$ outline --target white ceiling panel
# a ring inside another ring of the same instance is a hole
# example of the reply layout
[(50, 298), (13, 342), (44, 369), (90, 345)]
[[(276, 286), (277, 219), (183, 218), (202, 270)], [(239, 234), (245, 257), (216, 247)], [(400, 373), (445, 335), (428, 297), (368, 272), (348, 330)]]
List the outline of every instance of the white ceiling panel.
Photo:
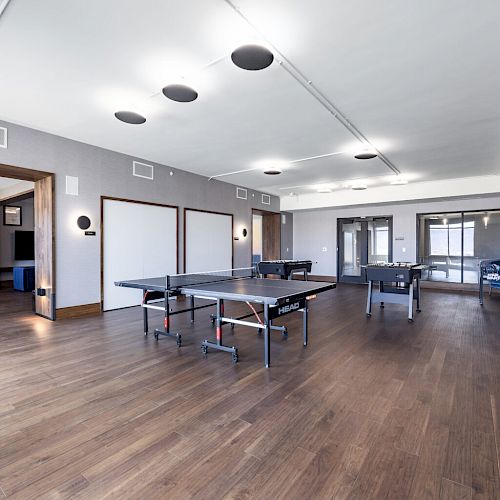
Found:
[[(210, 176), (252, 168), (264, 160), (290, 161), (342, 151), (340, 155), (286, 165), (281, 176), (267, 177), (259, 170), (226, 176), (218, 179), (278, 194), (295, 185), (294, 191), (309, 191), (319, 184), (332, 184), (338, 190), (358, 179), (372, 185), (388, 183), (394, 173), (380, 160), (353, 161), (351, 148), (360, 142), (285, 69), (293, 66), (335, 105), (408, 179), (429, 180), (498, 173), (500, 162), (500, 29), (500, 2), (492, 0), (481, 1), (481, 9), (471, 1), (456, 0), (409, 2), (354, 0), (350, 2), (318, 0), (234, 0), (243, 17), (224, 0), (146, 1), (119, 0), (43, 1), (11, 0), (1, 19), (2, 75), (0, 79), (0, 118), (200, 174)], [(235, 67), (228, 56), (234, 48), (248, 41), (267, 42), (277, 58), (267, 70), (250, 72)], [(174, 103), (160, 93), (164, 85), (181, 80), (197, 89), (199, 97), (194, 103)], [(131, 109), (148, 117), (145, 125), (133, 126), (115, 120), (114, 111)]]

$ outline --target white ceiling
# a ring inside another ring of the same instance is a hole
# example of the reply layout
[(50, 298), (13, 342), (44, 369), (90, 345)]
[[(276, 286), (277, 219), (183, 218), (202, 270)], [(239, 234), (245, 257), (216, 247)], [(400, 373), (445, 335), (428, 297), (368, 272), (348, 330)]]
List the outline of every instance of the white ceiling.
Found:
[[(360, 142), (284, 69), (291, 63), (346, 116), (411, 182), (494, 174), (500, 171), (500, 1), (484, 0), (480, 6), (469, 0), (424, 0), (420, 2), (312, 0), (233, 0), (258, 33), (224, 0), (141, 0), (32, 1), (11, 0), (0, 21), (1, 72), (0, 85), (0, 118), (208, 176), (252, 168), (264, 160), (293, 160), (347, 150), (344, 154), (292, 164), (280, 176), (268, 177), (258, 170), (219, 178), (226, 181), (277, 194), (314, 191), (319, 183), (341, 190), (358, 178), (370, 185), (387, 184), (394, 174), (380, 159), (361, 161), (352, 159), (352, 149)], [(248, 41), (265, 41), (285, 57), (283, 66), (276, 60), (268, 69), (256, 72), (244, 71), (231, 64), (230, 51)], [(181, 75), (198, 90), (199, 100), (183, 104), (170, 101), (161, 94), (162, 86), (178, 80)], [(149, 121), (138, 127), (117, 121), (112, 114), (122, 108), (142, 112)]]
[(18, 195), (16, 194), (24, 193), (34, 188), (34, 183), (32, 182), (15, 179), (0, 177), (0, 199), (9, 198)]

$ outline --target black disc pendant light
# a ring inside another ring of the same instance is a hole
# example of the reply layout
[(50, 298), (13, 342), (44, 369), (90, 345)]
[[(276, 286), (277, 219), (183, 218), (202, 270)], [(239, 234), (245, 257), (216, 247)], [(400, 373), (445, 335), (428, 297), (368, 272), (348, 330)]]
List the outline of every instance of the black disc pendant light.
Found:
[(146, 118), (139, 114), (131, 111), (119, 111), (115, 113), (115, 117), (119, 120), (126, 123), (131, 124), (142, 124), (146, 122)]
[(191, 102), (197, 99), (198, 94), (195, 90), (190, 87), (186, 85), (178, 84), (172, 84), (165, 86), (162, 90), (163, 94), (168, 98), (174, 101), (179, 102)]
[(362, 160), (372, 159), (377, 157), (377, 154), (373, 152), (369, 152), (366, 151), (362, 152), (355, 154), (354, 158)]
[(234, 64), (239, 67), (246, 70), (255, 71), (264, 69), (272, 64), (274, 57), (272, 53), (265, 47), (258, 45), (245, 45), (238, 48), (232, 52), (231, 57)]

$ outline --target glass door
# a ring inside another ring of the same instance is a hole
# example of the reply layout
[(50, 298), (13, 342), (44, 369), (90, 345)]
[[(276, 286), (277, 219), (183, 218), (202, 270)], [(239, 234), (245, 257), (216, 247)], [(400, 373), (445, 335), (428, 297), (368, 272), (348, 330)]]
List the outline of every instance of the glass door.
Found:
[(340, 266), (340, 272), (339, 277), (341, 281), (350, 282), (357, 282), (361, 280), (362, 270), (361, 266), (362, 262), (362, 258), (361, 251), (363, 247), (362, 241), (362, 226), (361, 222), (352, 220), (339, 220), (340, 228), (339, 256)]
[(364, 266), (371, 263), (392, 261), (392, 217), (371, 218), (338, 219), (338, 282), (365, 283), (365, 277)]

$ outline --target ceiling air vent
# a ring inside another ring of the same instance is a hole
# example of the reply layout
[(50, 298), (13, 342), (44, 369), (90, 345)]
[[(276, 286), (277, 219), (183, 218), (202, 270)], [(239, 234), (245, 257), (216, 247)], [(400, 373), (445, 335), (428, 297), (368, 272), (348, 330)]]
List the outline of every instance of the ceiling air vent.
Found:
[(3, 148), (7, 149), (8, 145), (7, 144), (7, 128), (1, 127), (0, 128), (0, 147)]
[(146, 179), (153, 180), (154, 178), (154, 166), (135, 161), (133, 161), (133, 174), (134, 176)]
[(236, 198), (238, 199), (247, 200), (247, 189), (239, 187), (236, 187)]
[(262, 194), (262, 196), (261, 200), (262, 204), (269, 205), (271, 204), (271, 200), (270, 195), (264, 194)]

